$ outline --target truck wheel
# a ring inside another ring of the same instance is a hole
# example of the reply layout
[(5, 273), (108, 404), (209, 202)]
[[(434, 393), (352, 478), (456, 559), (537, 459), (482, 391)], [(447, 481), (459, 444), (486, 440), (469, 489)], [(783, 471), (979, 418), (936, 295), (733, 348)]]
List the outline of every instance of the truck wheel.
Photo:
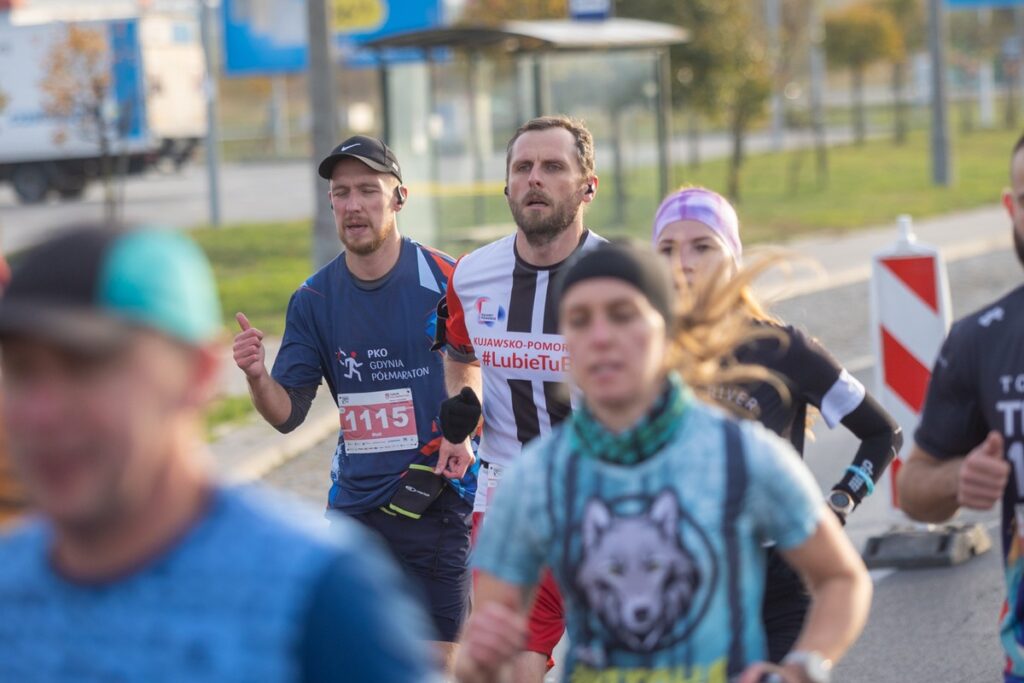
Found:
[(43, 167), (37, 164), (27, 164), (16, 167), (11, 176), (11, 181), (18, 200), (25, 204), (33, 204), (43, 202), (50, 189), (49, 179)]
[(58, 196), (63, 200), (75, 200), (79, 199), (84, 195), (85, 189), (85, 185), (84, 183), (79, 187), (68, 188), (68, 187), (58, 189)]
[(82, 197), (86, 188), (87, 183), (87, 179), (84, 172), (65, 171), (53, 178), (53, 186), (62, 200), (73, 200)]

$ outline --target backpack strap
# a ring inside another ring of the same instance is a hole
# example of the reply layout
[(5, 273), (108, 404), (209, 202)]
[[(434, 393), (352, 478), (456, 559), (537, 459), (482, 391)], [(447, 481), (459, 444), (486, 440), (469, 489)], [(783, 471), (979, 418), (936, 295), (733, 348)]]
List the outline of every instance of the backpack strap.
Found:
[(726, 489), (722, 522), (722, 531), (725, 542), (730, 634), (731, 639), (728, 657), (727, 673), (730, 677), (740, 674), (746, 666), (746, 660), (743, 635), (744, 627), (744, 617), (742, 599), (740, 546), (736, 528), (736, 521), (741, 511), (747, 487), (747, 471), (741, 432), (738, 423), (730, 418), (723, 421), (725, 445)]
[(801, 458), (803, 458), (807, 427), (807, 415), (808, 407), (806, 401), (800, 401), (791, 424), (791, 428), (790, 441)]

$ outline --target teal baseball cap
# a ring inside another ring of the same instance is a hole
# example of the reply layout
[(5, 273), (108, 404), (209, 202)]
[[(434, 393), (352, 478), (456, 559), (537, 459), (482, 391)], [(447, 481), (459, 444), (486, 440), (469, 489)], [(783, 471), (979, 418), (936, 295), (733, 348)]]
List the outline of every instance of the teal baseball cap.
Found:
[(103, 228), (77, 228), (62, 233), (31, 248), (16, 260), (9, 285), (0, 299), (0, 340), (14, 336), (43, 339), (76, 349), (97, 350), (120, 347), (129, 337), (126, 333), (135, 328), (153, 329), (185, 344), (199, 346), (214, 339), (220, 333), (221, 313), (212, 271), (206, 257), (196, 244), (178, 232), (153, 228), (118, 230)]

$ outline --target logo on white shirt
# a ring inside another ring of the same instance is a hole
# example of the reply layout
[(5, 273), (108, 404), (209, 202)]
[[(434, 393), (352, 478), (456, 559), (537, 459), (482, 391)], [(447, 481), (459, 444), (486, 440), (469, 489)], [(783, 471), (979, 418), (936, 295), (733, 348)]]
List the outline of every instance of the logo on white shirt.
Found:
[(474, 304), (477, 311), (479, 323), (489, 327), (493, 327), (498, 322), (506, 318), (506, 312), (504, 307), (486, 297), (479, 297)]

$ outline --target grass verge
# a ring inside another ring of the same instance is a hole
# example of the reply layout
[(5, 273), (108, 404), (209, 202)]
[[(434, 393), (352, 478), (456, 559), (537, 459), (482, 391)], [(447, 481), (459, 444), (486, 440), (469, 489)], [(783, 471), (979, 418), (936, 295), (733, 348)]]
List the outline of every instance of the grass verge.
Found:
[[(744, 167), (739, 208), (745, 243), (775, 242), (814, 232), (848, 230), (895, 221), (897, 214), (908, 213), (919, 218), (995, 203), (1007, 181), (1009, 152), (1017, 136), (1013, 131), (981, 131), (954, 138), (955, 183), (951, 188), (931, 186), (927, 132), (914, 130), (905, 146), (895, 146), (887, 139), (877, 139), (860, 146), (830, 147), (828, 184), (818, 185), (814, 156), (810, 150), (750, 156)], [(256, 327), (276, 336), (283, 332), (284, 314), (290, 295), (311, 272), (309, 258), (311, 241), (309, 220), (288, 223), (248, 224), (227, 229), (198, 229), (192, 233), (213, 262), (228, 329), (235, 329), (234, 312), (243, 310)], [(588, 214), (587, 224), (607, 236), (628, 235), (646, 240), (658, 201), (655, 169), (639, 169), (627, 174), (620, 185), (606, 168), (597, 197)], [(441, 247), (455, 253), (461, 251), (478, 212), (485, 224), (507, 224), (511, 221), (503, 196), (441, 198)], [(675, 182), (699, 184), (720, 191), (724, 189), (727, 169), (725, 160), (706, 162), (697, 169), (675, 166)]]
[(243, 311), (254, 326), (268, 334), (279, 335), (283, 332), (284, 315), (290, 296), (311, 273), (311, 225), (308, 220), (284, 223), (248, 224), (217, 229), (203, 228), (192, 231), (192, 235), (207, 254), (213, 266), (224, 313), (225, 324), (229, 330), (238, 330), (234, 313)]
[(205, 416), (206, 422), (205, 426), (207, 440), (214, 440), (226, 429), (248, 421), (254, 417), (256, 413), (249, 396), (245, 395), (242, 396), (227, 396), (216, 399), (208, 408)]
[[(895, 146), (888, 138), (871, 140), (861, 146), (847, 145), (829, 148), (829, 175), (827, 184), (818, 183), (813, 150), (800, 150), (749, 156), (743, 168), (738, 206), (745, 243), (774, 242), (817, 231), (841, 231), (896, 221), (895, 217), (904, 212), (919, 218), (998, 202), (1001, 189), (1007, 182), (1009, 153), (1018, 133), (999, 129), (954, 138), (953, 151), (955, 182), (951, 188), (932, 187), (927, 131), (912, 131), (905, 146)], [(660, 200), (656, 171), (652, 168), (635, 170), (617, 182), (606, 159), (600, 170), (599, 194), (588, 210), (587, 224), (605, 235), (629, 235), (643, 239), (648, 236), (653, 213)], [(442, 243), (455, 243), (480, 216), (486, 225), (511, 222), (503, 196), (483, 198), (445, 197), (441, 205)], [(728, 166), (726, 159), (708, 161), (693, 169), (677, 164), (674, 169), (674, 183), (699, 184), (724, 193)]]

